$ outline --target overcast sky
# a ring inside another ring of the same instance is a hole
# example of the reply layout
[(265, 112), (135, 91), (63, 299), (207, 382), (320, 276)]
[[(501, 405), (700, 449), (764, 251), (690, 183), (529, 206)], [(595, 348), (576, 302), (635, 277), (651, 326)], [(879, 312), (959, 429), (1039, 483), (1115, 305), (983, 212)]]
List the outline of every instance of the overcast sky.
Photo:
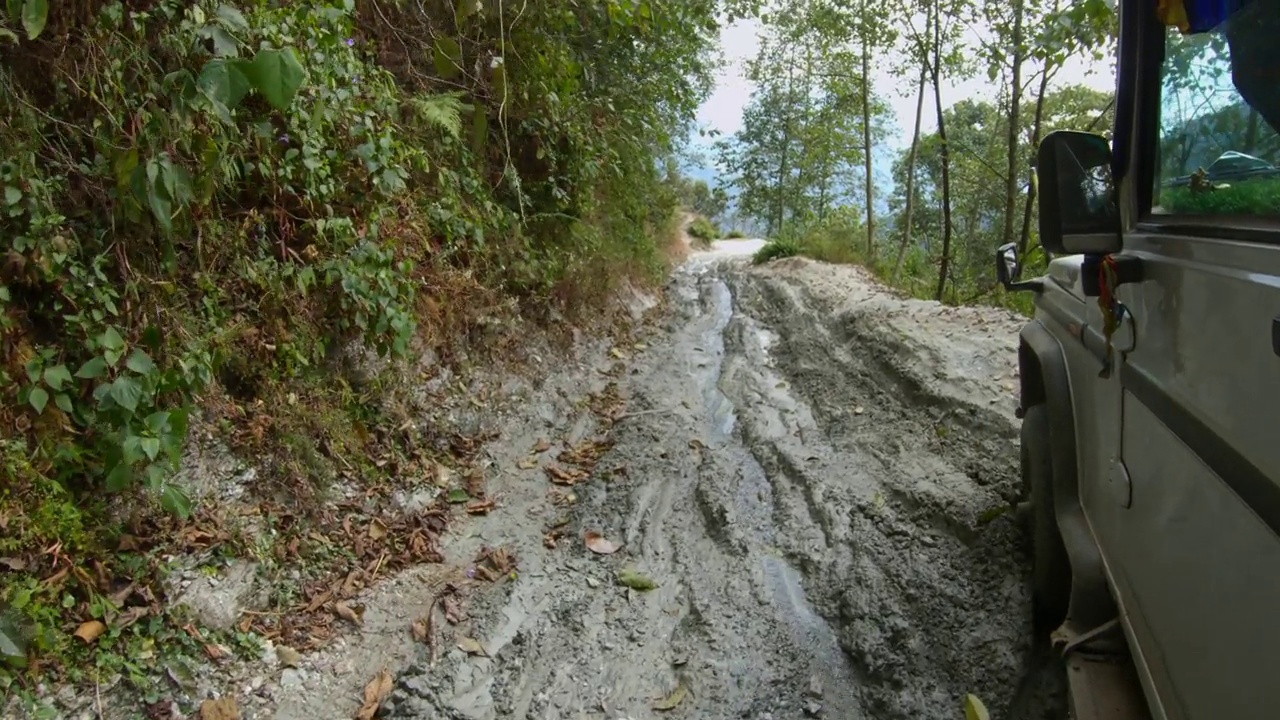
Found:
[[(703, 129), (715, 129), (728, 136), (741, 129), (743, 109), (749, 100), (753, 87), (745, 76), (745, 62), (755, 56), (760, 46), (759, 35), (761, 27), (757, 20), (741, 20), (721, 30), (721, 47), (728, 65), (720, 72), (714, 93), (700, 109), (697, 120)], [(910, 141), (916, 101), (914, 82), (893, 75), (887, 58), (876, 64), (880, 68), (873, 73), (873, 90), (886, 99), (894, 112), (893, 131), (889, 146), (894, 149), (905, 147)], [(1089, 72), (1089, 62), (1075, 60), (1057, 74), (1052, 86), (1060, 87), (1075, 83), (1081, 83), (1100, 89), (1109, 90), (1114, 88), (1114, 75), (1108, 67), (1096, 72)], [(969, 97), (994, 98), (996, 89), (983, 71), (978, 77), (958, 83), (944, 83), (941, 94), (945, 106)], [(930, 89), (926, 88), (926, 101), (922, 132), (931, 132), (935, 126)], [(891, 157), (876, 157), (877, 170), (881, 183), (888, 182), (887, 174)]]

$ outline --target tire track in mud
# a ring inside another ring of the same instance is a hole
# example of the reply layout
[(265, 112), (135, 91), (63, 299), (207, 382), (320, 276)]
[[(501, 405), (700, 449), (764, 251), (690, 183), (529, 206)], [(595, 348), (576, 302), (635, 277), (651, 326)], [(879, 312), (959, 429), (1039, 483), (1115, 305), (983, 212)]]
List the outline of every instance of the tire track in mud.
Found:
[[(894, 360), (903, 349), (892, 331), (811, 294), (801, 283), (731, 261), (694, 258), (671, 282), (674, 313), (667, 327), (634, 362), (626, 385), (631, 407), (655, 411), (619, 422), (601, 468), (626, 467), (626, 473), (580, 486), (573, 524), (576, 534), (596, 529), (627, 544), (620, 555), (600, 559), (575, 543), (526, 563), (520, 579), (477, 601), (472, 611), (492, 657), (470, 658), (458, 651), (403, 674), (389, 709), (391, 718), (645, 718), (658, 716), (653, 701), (686, 687), (677, 715), (700, 718), (957, 718), (963, 693), (977, 692), (1000, 718), (1050, 717), (1059, 707), (1060, 687), (1033, 662), (1021, 534), (1008, 516), (980, 525), (979, 516), (1016, 494), (1015, 428), (995, 411), (946, 398)], [(616, 586), (615, 572), (625, 565), (657, 579), (659, 589), (641, 594)]]

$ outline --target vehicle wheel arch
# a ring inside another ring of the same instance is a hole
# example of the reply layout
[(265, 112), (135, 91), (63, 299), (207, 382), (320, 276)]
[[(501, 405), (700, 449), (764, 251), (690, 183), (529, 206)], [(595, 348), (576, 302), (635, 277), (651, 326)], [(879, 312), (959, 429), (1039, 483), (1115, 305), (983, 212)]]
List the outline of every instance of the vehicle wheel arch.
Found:
[(1071, 566), (1072, 581), (1066, 622), (1077, 631), (1085, 631), (1113, 619), (1118, 611), (1110, 592), (1102, 557), (1086, 518), (1080, 500), (1079, 458), (1074, 406), (1065, 354), (1058, 340), (1039, 320), (1032, 320), (1021, 331), (1019, 347), (1019, 363), (1021, 408), (1027, 408), (1037, 404), (1045, 404), (1049, 418), (1054, 514)]

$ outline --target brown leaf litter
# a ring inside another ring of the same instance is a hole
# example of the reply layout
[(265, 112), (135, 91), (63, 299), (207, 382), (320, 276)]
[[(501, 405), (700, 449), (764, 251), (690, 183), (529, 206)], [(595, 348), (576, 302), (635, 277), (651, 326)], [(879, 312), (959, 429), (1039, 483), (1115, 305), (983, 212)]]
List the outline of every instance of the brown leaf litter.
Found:
[(390, 694), (394, 685), (394, 679), (388, 669), (384, 668), (365, 686), (363, 693), (363, 702), (355, 716), (356, 720), (372, 720), (377, 716), (382, 704)]

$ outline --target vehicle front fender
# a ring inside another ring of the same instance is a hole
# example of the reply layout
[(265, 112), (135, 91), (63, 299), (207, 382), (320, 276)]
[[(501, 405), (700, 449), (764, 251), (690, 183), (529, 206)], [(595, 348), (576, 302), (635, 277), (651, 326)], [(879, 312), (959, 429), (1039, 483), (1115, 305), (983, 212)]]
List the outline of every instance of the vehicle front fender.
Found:
[(1021, 387), (1021, 407), (1026, 408), (1043, 402), (1047, 407), (1052, 461), (1054, 514), (1071, 564), (1072, 582), (1067, 624), (1083, 632), (1115, 618), (1117, 610), (1108, 587), (1103, 559), (1090, 528), (1081, 502), (1077, 436), (1070, 380), (1064, 352), (1059, 341), (1039, 319), (1032, 319), (1020, 333), (1019, 360)]

